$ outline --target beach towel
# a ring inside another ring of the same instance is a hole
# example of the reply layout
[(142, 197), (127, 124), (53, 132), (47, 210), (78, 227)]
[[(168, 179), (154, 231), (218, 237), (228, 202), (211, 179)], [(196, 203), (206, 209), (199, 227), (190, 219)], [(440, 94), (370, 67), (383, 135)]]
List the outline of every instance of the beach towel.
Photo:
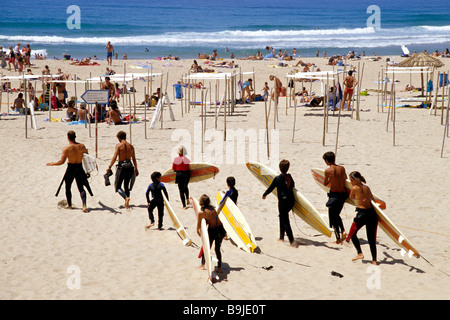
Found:
[(447, 86), (449, 84), (448, 75), (449, 74), (445, 74), (445, 80), (444, 78), (444, 74), (442, 73), (440, 73), (439, 76), (439, 87), (442, 87), (444, 82), (444, 86)]

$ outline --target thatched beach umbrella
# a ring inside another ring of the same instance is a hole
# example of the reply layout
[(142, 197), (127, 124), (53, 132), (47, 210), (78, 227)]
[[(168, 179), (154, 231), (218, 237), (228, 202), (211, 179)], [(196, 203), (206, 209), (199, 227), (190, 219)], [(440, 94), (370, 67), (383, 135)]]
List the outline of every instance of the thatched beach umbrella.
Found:
[[(409, 68), (416, 67), (424, 67), (438, 68), (444, 66), (444, 62), (443, 64), (439, 59), (435, 58), (423, 53), (416, 53), (414, 55), (398, 64), (399, 67), (405, 67)], [(424, 85), (423, 84), (423, 73), (421, 73), (422, 93), (423, 94)]]
[(444, 66), (444, 64), (438, 59), (422, 53), (418, 53), (403, 61), (398, 64), (399, 67), (433, 67), (438, 68)]

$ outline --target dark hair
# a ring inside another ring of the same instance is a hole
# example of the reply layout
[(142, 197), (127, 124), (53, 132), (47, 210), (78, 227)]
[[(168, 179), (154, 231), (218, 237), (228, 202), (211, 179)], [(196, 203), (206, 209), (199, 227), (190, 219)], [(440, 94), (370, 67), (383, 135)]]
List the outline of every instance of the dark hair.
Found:
[(75, 141), (76, 137), (76, 133), (72, 130), (70, 130), (69, 132), (68, 130), (67, 136), (69, 140), (74, 141)]
[(151, 178), (152, 182), (156, 183), (157, 181), (158, 183), (158, 179), (162, 176), (160, 172), (155, 171), (155, 173), (154, 171), (151, 175)]
[(350, 76), (352, 76), (353, 72), (354, 71), (349, 71), (348, 74)]
[(288, 170), (290, 166), (290, 162), (287, 160), (284, 159), (280, 161), (279, 166), (280, 171), (285, 174)]
[(359, 180), (364, 183), (366, 183), (366, 181), (364, 177), (357, 171), (354, 171), (349, 174), (350, 179), (351, 178), (354, 179)]
[(119, 131), (116, 136), (118, 136), (116, 137), (122, 140), (125, 140), (126, 138), (126, 132), (122, 131)]
[(323, 160), (328, 161), (330, 163), (334, 163), (335, 161), (335, 156), (334, 152), (330, 151), (325, 153), (324, 152), (323, 159)]
[(70, 100), (68, 103), (69, 108), (70, 107), (73, 107), (75, 105), (75, 101), (74, 100)]
[(200, 207), (209, 207), (214, 208), (211, 204), (210, 198), (205, 194), (204, 194), (200, 197), (199, 202)]
[(18, 96), (18, 98), (22, 98), (23, 97), (23, 93), (19, 93)]
[(231, 176), (227, 178), (226, 181), (228, 186), (233, 187), (234, 187), (236, 182), (234, 177)]
[(113, 110), (117, 110), (118, 108), (117, 103), (114, 99), (112, 102), (111, 100), (110, 106)]

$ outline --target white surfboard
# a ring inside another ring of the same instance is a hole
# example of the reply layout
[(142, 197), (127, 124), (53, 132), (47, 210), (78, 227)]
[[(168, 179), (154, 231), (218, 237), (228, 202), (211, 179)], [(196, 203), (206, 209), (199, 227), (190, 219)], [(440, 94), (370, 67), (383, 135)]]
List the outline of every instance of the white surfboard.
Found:
[(220, 211), (219, 218), (222, 223), (227, 234), (239, 248), (247, 252), (253, 253), (257, 247), (256, 241), (250, 228), (245, 218), (242, 213), (233, 201), (228, 197), (221, 203), (224, 196), (224, 192), (219, 192), (216, 196), (217, 204), (222, 206)]
[[(208, 228), (205, 219), (201, 219), (201, 231), (202, 247), (199, 254), (199, 259), (203, 253), (205, 260), (205, 266), (208, 273), (208, 280), (211, 284), (212, 282), (212, 258), (210, 246), (210, 242), (208, 232)], [(197, 199), (193, 197), (190, 197), (191, 202), (192, 204), (197, 218), (200, 211), (200, 207)]]
[(181, 222), (175, 213), (170, 203), (164, 194), (165, 193), (162, 193), (164, 201), (164, 203), (170, 218), (175, 228), (177, 233), (182, 240), (183, 244), (186, 246), (190, 246), (192, 245), (192, 241), (189, 236)]

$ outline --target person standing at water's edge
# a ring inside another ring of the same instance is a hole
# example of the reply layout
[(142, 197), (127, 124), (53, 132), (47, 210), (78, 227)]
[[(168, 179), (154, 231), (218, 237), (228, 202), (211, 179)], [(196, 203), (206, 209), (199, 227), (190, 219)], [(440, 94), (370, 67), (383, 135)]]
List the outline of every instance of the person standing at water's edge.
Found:
[[(126, 141), (126, 133), (123, 131), (118, 131), (117, 136), (119, 142), (116, 146), (114, 155), (109, 166), (106, 171), (109, 173), (117, 158), (118, 162), (115, 178), (115, 190), (124, 198), (125, 202), (125, 208), (128, 209), (130, 208), (129, 204), (130, 200), (130, 192), (133, 187), (135, 179), (139, 174), (137, 167), (137, 163), (135, 155), (135, 151), (133, 145), (132, 145)], [(124, 191), (122, 188), (122, 182), (124, 185)]]
[(63, 179), (65, 183), (65, 189), (68, 209), (72, 209), (72, 201), (71, 186), (75, 178), (82, 201), (83, 207), (83, 212), (87, 212), (86, 199), (86, 192), (84, 189), (85, 186), (90, 195), (93, 196), (87, 177), (82, 165), (83, 154), (89, 152), (83, 144), (76, 142), (76, 135), (74, 131), (70, 130), (67, 134), (69, 145), (63, 149), (61, 159), (56, 162), (52, 162), (45, 164), (48, 166), (58, 166), (64, 164), (67, 158), (68, 162), (67, 169)]
[(107, 51), (107, 61), (108, 65), (112, 65), (112, 58), (114, 54), (114, 48), (110, 41), (109, 40), (105, 48)]

